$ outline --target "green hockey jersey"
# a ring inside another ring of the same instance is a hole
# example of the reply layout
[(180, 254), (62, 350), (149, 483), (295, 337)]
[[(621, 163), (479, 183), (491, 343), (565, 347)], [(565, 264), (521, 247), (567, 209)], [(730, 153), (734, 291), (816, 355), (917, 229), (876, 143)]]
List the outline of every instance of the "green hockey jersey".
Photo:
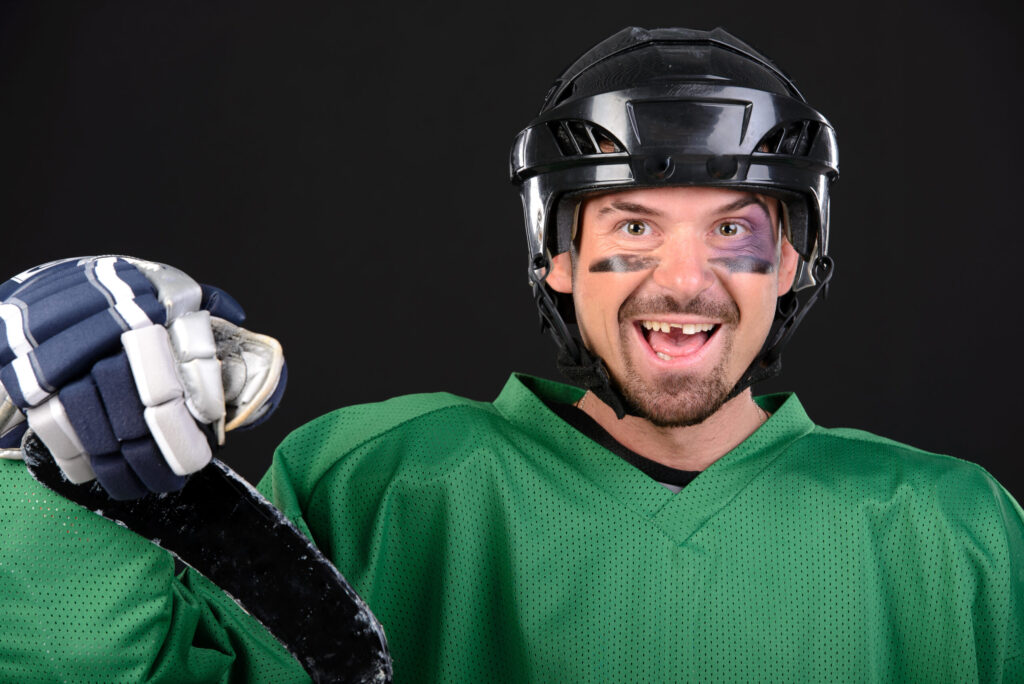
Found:
[[(515, 375), (492, 405), (442, 394), (412, 396), (338, 410), (296, 431), (281, 446), (260, 488), (310, 535), (351, 581), (385, 626), (395, 665), (395, 682), (980, 681), (1024, 681), (1024, 517), (1013, 499), (979, 467), (851, 430), (814, 427), (793, 395), (758, 399), (773, 417), (676, 495), (560, 420), (543, 402), (575, 402), (581, 390)], [(201, 577), (174, 578), (167, 555), (124, 530), (48, 493), (32, 481), (18, 461), (0, 466), (0, 673), (2, 682), (305, 681), (305, 674), (259, 626)]]
[(441, 394), (408, 397), (336, 411), (296, 431), (282, 444), (264, 483), (287, 514), (304, 520), (312, 536), (365, 598), (385, 627), (394, 658), (396, 681), (512, 682), (907, 681), (919, 682), (1024, 681), (1024, 515), (1010, 496), (976, 464), (927, 453), (856, 430), (818, 428), (810, 421), (795, 396), (770, 396), (758, 400), (773, 415), (758, 431), (675, 494), (559, 420), (541, 400), (572, 402), (582, 393), (565, 385), (513, 376), (493, 405)]
[(152, 543), (51, 492), (31, 478), (23, 462), (0, 459), (0, 684), (37, 684), (63, 682), (71, 684), (190, 684), (202, 682), (309, 682), (305, 672), (268, 632), (211, 583), (193, 572), (176, 579), (172, 557)]

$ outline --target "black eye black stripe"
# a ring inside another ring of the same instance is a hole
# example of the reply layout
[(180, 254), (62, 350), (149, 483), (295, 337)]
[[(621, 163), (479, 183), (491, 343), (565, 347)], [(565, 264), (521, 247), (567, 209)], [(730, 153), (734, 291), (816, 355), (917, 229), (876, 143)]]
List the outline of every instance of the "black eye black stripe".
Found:
[[(657, 267), (661, 260), (655, 257), (634, 255), (613, 255), (593, 262), (589, 265), (589, 271), (593, 273), (606, 272), (632, 272), (651, 269)], [(709, 259), (709, 262), (722, 266), (733, 272), (739, 272), (765, 274), (774, 272), (775, 264), (771, 261), (751, 256), (736, 256), (732, 257), (716, 257)]]
[(654, 257), (634, 255), (614, 255), (592, 262), (589, 267), (589, 272), (631, 272), (651, 269), (655, 267), (660, 263), (660, 259)]
[(775, 264), (770, 261), (756, 257), (750, 256), (736, 256), (734, 257), (717, 257), (709, 259), (710, 262), (723, 266), (728, 270), (732, 272), (739, 272), (765, 274), (775, 271)]

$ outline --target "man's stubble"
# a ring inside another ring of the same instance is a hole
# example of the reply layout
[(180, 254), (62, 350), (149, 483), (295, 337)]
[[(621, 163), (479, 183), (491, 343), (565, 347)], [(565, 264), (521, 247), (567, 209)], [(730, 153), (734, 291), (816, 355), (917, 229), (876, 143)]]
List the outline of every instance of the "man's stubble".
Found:
[(644, 379), (639, 374), (632, 354), (623, 352), (624, 378), (611, 378), (625, 401), (628, 412), (643, 418), (660, 427), (685, 427), (699, 424), (718, 411), (729, 397), (732, 385), (727, 377), (727, 364), (732, 353), (735, 327), (739, 320), (739, 309), (732, 299), (714, 300), (702, 295), (682, 305), (668, 296), (649, 296), (632, 295), (623, 302), (619, 310), (620, 338), (623, 350), (632, 349), (631, 338), (636, 334), (630, 321), (644, 317), (657, 320), (657, 314), (687, 314), (719, 320), (721, 324), (715, 335), (723, 335), (721, 357), (709, 373), (699, 375), (688, 373), (662, 373), (653, 381)]

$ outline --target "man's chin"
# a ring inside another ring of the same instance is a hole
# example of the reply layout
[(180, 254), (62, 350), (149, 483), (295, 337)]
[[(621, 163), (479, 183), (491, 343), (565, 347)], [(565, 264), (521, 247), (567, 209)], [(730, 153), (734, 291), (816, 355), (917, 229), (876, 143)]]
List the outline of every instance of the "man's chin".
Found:
[(644, 419), (656, 426), (667, 428), (687, 427), (700, 424), (717, 412), (728, 399), (730, 388), (722, 373), (714, 373), (711, 377), (699, 378), (680, 376), (660, 379), (656, 382), (644, 381), (632, 374), (618, 389), (625, 400), (628, 413)]

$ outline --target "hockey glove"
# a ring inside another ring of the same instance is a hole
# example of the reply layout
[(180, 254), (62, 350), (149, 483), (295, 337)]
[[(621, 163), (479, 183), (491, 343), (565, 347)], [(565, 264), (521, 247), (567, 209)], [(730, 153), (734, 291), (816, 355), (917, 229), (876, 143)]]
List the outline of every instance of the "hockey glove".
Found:
[(225, 430), (257, 424), (275, 408), (284, 388), (284, 363), (280, 345), (272, 338), (248, 332), (236, 325), (245, 319), (241, 307), (223, 291), (198, 284), (181, 271), (162, 264), (125, 257), (105, 256), (70, 259), (39, 266), (0, 285), (0, 455), (16, 457), (26, 428), (36, 433), (52, 453), (66, 478), (77, 484), (95, 478), (113, 498), (126, 499), (181, 489), (187, 475), (204, 467), (212, 457), (210, 443), (223, 443)]

